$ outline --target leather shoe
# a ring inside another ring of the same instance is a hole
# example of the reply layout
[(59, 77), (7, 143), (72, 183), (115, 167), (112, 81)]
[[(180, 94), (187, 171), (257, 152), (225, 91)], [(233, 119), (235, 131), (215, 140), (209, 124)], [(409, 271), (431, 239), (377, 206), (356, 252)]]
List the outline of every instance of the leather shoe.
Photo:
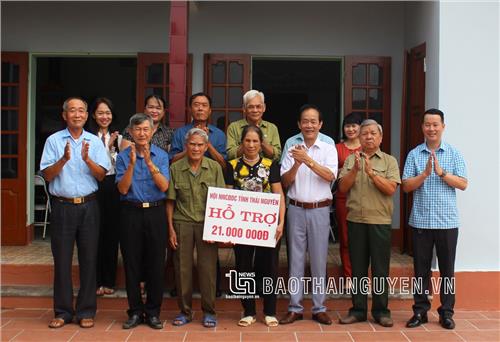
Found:
[(151, 316), (146, 318), (146, 324), (150, 327), (154, 329), (162, 329), (163, 327), (163, 322), (157, 317), (155, 316)]
[(303, 314), (301, 313), (292, 312), (288, 312), (286, 316), (282, 318), (279, 322), (279, 324), (289, 324), (294, 322), (298, 320), (302, 320), (303, 318)]
[(383, 316), (382, 317), (375, 319), (376, 323), (377, 323), (383, 327), (392, 327), (393, 325), (393, 321), (391, 317)]
[(143, 317), (136, 314), (132, 315), (132, 317), (131, 315), (127, 321), (123, 323), (122, 328), (125, 329), (129, 329), (134, 328), (140, 324), (143, 323)]
[(351, 324), (363, 321), (366, 321), (366, 319), (362, 320), (357, 318), (358, 317), (351, 315), (349, 315), (345, 317), (339, 319), (339, 323), (342, 324)]
[(439, 322), (443, 328), (448, 329), (453, 329), (455, 328), (455, 324), (454, 320), (450, 317), (440, 317)]
[(408, 321), (407, 320), (406, 327), (410, 328), (414, 328), (420, 326), (420, 325), (428, 322), (428, 318), (426, 313), (422, 314), (414, 314)]
[(319, 323), (326, 325), (330, 325), (332, 324), (332, 320), (331, 319), (326, 312), (320, 312), (312, 315), (312, 319), (318, 322)]

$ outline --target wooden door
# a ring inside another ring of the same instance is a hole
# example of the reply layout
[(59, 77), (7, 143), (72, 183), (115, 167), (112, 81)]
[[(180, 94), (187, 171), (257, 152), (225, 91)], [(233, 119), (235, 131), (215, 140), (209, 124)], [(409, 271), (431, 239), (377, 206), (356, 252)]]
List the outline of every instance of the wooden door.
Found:
[(390, 110), (391, 102), (391, 57), (363, 56), (345, 56), (344, 95), (345, 99), (344, 104), (344, 116), (352, 112), (360, 113), (363, 117), (373, 119), (382, 125), (384, 133), (381, 149), (386, 153), (390, 153), (391, 126), (391, 114)]
[[(137, 112), (143, 112), (144, 108), (144, 101), (145, 97), (154, 94), (162, 97), (168, 102), (170, 88), (169, 81), (169, 53), (139, 53), (137, 60), (137, 75), (136, 98), (136, 108)], [(187, 98), (191, 95), (192, 83), (192, 55), (188, 55), (188, 59), (186, 85), (186, 90)], [(184, 122), (178, 123), (174, 126), (181, 126), (190, 121), (187, 105), (186, 107), (186, 116)], [(170, 125), (169, 118), (167, 114), (164, 120), (166, 125)], [(167, 113), (168, 115), (168, 104), (167, 106)], [(187, 99), (185, 103), (187, 104)]]
[(1, 97), (1, 150), (0, 154), (1, 160), (1, 233), (2, 245), (24, 245), (28, 243), (30, 238), (27, 227), (26, 190), (27, 120), (27, 94), (28, 72), (28, 53), (18, 52), (2, 52)]
[(212, 97), (212, 108), (211, 123), (225, 132), (227, 127), (231, 122), (239, 120), (243, 117), (243, 112), (242, 108), (243, 104), (243, 96), (250, 88), (250, 55), (205, 54), (205, 61), (204, 74), (205, 92)]
[[(403, 99), (403, 106), (401, 136), (401, 168), (403, 168), (407, 156), (411, 149), (423, 142), (424, 138), (421, 128), (422, 116), (425, 110), (425, 67), (426, 45), (424, 43), (411, 49), (407, 56), (405, 65), (407, 78), (404, 83), (405, 91), (405, 95)], [(413, 199), (412, 193), (406, 194), (401, 190), (401, 206), (400, 225), (402, 232), (402, 250), (411, 255), (413, 251), (412, 246), (412, 230), (408, 225)]]

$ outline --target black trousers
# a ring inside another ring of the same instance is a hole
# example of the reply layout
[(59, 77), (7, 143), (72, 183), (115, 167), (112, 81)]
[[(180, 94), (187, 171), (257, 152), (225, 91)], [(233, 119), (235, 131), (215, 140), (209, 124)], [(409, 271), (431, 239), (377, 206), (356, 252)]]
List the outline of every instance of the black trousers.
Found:
[(390, 311), (388, 307), (388, 285), (387, 278), (389, 274), (391, 250), (391, 224), (366, 224), (347, 221), (348, 229), (348, 236), (349, 256), (351, 261), (353, 282), (359, 283), (357, 289), (353, 289), (352, 298), (353, 307), (349, 310), (349, 314), (354, 316), (361, 320), (366, 320), (367, 316), (367, 294), (359, 286), (360, 282), (363, 278), (368, 279), (368, 269), (371, 264), (372, 281), (372, 285), (377, 284), (378, 288), (372, 287), (372, 305), (371, 312), (374, 319), (379, 319), (382, 317), (390, 317)]
[(115, 181), (115, 175), (108, 175), (99, 183), (98, 198), (100, 213), (100, 228), (97, 264), (97, 287), (103, 286), (110, 288), (114, 288), (116, 284), (117, 262), (118, 256), (119, 234), (119, 193)]
[[(262, 296), (264, 301), (264, 314), (268, 316), (275, 316), (276, 312), (276, 295), (273, 290), (271, 294), (262, 294), (262, 277), (270, 277), (273, 281), (273, 286), (276, 282), (278, 263), (278, 248), (260, 247), (244, 245), (235, 245), (234, 248), (235, 253), (236, 269), (237, 272), (255, 272), (256, 289), (258, 294)], [(255, 316), (256, 314), (255, 298), (241, 299), (244, 310), (244, 316)]]
[[(129, 307), (128, 316), (134, 315), (159, 316), (163, 297), (167, 233), (167, 222), (165, 205), (149, 208), (139, 208), (128, 205), (122, 202), (121, 209), (121, 215), (120, 249), (123, 257), (126, 281), (126, 288)], [(141, 295), (140, 284), (144, 266), (147, 296), (146, 303), (143, 303)]]
[(440, 299), (441, 305), (438, 309), (439, 315), (443, 317), (451, 317), (454, 313), (455, 296), (454, 277), (454, 269), (456, 250), (458, 235), (458, 228), (450, 229), (421, 229), (413, 228), (412, 238), (414, 255), (413, 254), (415, 276), (417, 281), (421, 280), (422, 288), (414, 292), (414, 300), (413, 311), (417, 314), (421, 314), (425, 313), (432, 307), (427, 294), (431, 293), (430, 289), (431, 267), (434, 245), (436, 249), (441, 281), (440, 288)]
[[(71, 322), (76, 311), (76, 319), (93, 318), (96, 312), (96, 293), (95, 289), (96, 279), (96, 266), (99, 229), (99, 208), (96, 200), (81, 204), (62, 203), (54, 199), (52, 203), (51, 224), (51, 248), (54, 260), (54, 307), (55, 317), (63, 318), (67, 322)], [(72, 263), (75, 240), (77, 245), (79, 266), (80, 286), (76, 302), (76, 309), (73, 309)]]

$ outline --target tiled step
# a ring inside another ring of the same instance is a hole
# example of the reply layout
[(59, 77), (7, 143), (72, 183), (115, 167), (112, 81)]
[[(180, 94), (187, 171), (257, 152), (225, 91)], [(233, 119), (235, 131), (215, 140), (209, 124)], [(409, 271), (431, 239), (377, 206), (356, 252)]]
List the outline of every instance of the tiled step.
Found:
[[(52, 286), (36, 286), (32, 285), (18, 286), (1, 285), (0, 290), (3, 297), (53, 297), (53, 290)], [(401, 293), (397, 289), (394, 294), (389, 294), (389, 298), (394, 299), (411, 300), (413, 297), (409, 294), (405, 293)], [(125, 289), (116, 289), (115, 294), (103, 296), (103, 298), (113, 299), (114, 298), (127, 298)], [(350, 299), (351, 295), (344, 293), (334, 293), (327, 296), (327, 299)], [(224, 299), (229, 299), (232, 295), (227, 290), (223, 290), (219, 298)], [(201, 296), (199, 292), (193, 292), (193, 298), (200, 300)], [(289, 295), (284, 295), (280, 294), (277, 295), (278, 299), (289, 299)], [(173, 298), (169, 291), (164, 291), (164, 298)], [(305, 294), (303, 299), (312, 299), (312, 294)], [(74, 287), (74, 293), (75, 297), (78, 293), (78, 288)], [(372, 298), (370, 294), (368, 298)]]

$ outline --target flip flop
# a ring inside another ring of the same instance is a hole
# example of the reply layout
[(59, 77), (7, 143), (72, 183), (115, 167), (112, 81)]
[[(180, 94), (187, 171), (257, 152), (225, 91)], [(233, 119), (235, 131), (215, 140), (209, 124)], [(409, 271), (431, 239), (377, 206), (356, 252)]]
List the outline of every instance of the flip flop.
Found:
[(51, 328), (55, 329), (63, 327), (66, 323), (64, 319), (62, 318), (57, 318), (57, 317), (52, 319), (48, 326)]
[(82, 318), (79, 322), (80, 327), (83, 328), (90, 328), (94, 327), (94, 319), (92, 318)]
[(278, 326), (279, 323), (276, 317), (272, 316), (265, 316), (264, 321), (265, 324), (269, 327), (274, 327)]
[(97, 296), (103, 296), (105, 292), (104, 287), (100, 286), (102, 287), (97, 288), (96, 293)]
[(256, 319), (252, 316), (246, 316), (242, 318), (241, 318), (238, 323), (238, 326), (245, 327), (247, 327), (251, 325), (256, 322)]
[(203, 317), (202, 323), (204, 327), (208, 328), (212, 328), (216, 327), (217, 323), (216, 317), (212, 315), (209, 314), (205, 314)]
[(182, 326), (191, 322), (191, 319), (185, 315), (181, 313), (176, 316), (172, 322), (172, 325), (177, 326)]
[(104, 287), (103, 290), (105, 295), (110, 295), (115, 293), (115, 290), (112, 288)]

